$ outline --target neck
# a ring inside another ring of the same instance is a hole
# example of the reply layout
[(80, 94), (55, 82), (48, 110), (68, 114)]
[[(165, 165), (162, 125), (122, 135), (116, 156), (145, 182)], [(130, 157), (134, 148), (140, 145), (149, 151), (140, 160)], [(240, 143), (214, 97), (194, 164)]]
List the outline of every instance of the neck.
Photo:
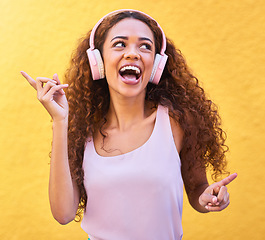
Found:
[(118, 100), (111, 98), (109, 110), (108, 115), (108, 120), (109, 124), (108, 125), (112, 128), (116, 128), (120, 130), (120, 131), (124, 131), (129, 128), (141, 121), (146, 117), (146, 106), (144, 96), (138, 98)]

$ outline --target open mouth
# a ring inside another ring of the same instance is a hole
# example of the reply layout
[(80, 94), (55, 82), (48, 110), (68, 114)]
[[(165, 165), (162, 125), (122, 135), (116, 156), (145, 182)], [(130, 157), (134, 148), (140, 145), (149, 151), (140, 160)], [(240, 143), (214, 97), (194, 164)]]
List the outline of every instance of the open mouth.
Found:
[(139, 80), (141, 76), (141, 69), (139, 67), (130, 65), (129, 65), (122, 67), (119, 71), (119, 73), (123, 79), (126, 83), (137, 83)]

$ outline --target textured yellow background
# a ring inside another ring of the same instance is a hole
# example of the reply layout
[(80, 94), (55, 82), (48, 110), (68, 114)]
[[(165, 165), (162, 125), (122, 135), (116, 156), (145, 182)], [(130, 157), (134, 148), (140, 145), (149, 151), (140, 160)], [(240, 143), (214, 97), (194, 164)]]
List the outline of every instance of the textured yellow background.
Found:
[(190, 207), (185, 195), (183, 217), (184, 240), (205, 239), (259, 240), (264, 239), (265, 231), (265, 201), (264, 197), (265, 179), (264, 175), (265, 109), (265, 51), (264, 47), (265, 35), (265, 5), (263, 0), (160, 0), (136, 0), (127, 2), (119, 0), (100, 0), (94, 1), (72, 0), (0, 0), (0, 151), (1, 155), (0, 178), (0, 240), (47, 240), (88, 239), (78, 223), (61, 226), (52, 218), (49, 207), (48, 196), (49, 153), (51, 144), (51, 125), (50, 118), (36, 99), (34, 91), (20, 75), (19, 70), (25, 70), (34, 77), (41, 76), (50, 77), (56, 72), (62, 77), (77, 41), (98, 19), (110, 11), (122, 8), (133, 8), (141, 10), (153, 16), (160, 24), (166, 33), (184, 53), (189, 64), (201, 81), (212, 99), (218, 104), (223, 120), (224, 128), (227, 132), (230, 149), (228, 156), (229, 170), (238, 172), (239, 176), (229, 187), (231, 198), (231, 204), (227, 210), (220, 213), (199, 214)]

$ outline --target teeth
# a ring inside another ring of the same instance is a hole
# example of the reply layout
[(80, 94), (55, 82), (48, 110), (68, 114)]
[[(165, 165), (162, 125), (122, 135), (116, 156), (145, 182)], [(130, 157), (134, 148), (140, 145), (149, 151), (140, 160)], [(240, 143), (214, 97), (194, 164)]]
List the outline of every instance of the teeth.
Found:
[(124, 66), (123, 69), (122, 67), (120, 71), (123, 72), (127, 70), (131, 70), (136, 72), (136, 74), (140, 74), (140, 69), (138, 67), (134, 66)]

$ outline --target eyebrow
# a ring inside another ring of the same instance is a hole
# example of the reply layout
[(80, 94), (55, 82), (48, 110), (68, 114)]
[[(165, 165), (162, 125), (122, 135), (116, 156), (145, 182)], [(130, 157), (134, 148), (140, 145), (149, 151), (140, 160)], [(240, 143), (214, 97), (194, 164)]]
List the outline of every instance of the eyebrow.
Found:
[[(128, 40), (128, 37), (124, 36), (116, 36), (112, 39), (111, 39), (110, 43), (111, 42), (116, 39), (119, 38), (117, 39), (121, 39)], [(141, 41), (145, 41), (146, 40), (152, 43), (153, 44), (152, 40), (146, 37), (140, 37), (139, 40)]]

